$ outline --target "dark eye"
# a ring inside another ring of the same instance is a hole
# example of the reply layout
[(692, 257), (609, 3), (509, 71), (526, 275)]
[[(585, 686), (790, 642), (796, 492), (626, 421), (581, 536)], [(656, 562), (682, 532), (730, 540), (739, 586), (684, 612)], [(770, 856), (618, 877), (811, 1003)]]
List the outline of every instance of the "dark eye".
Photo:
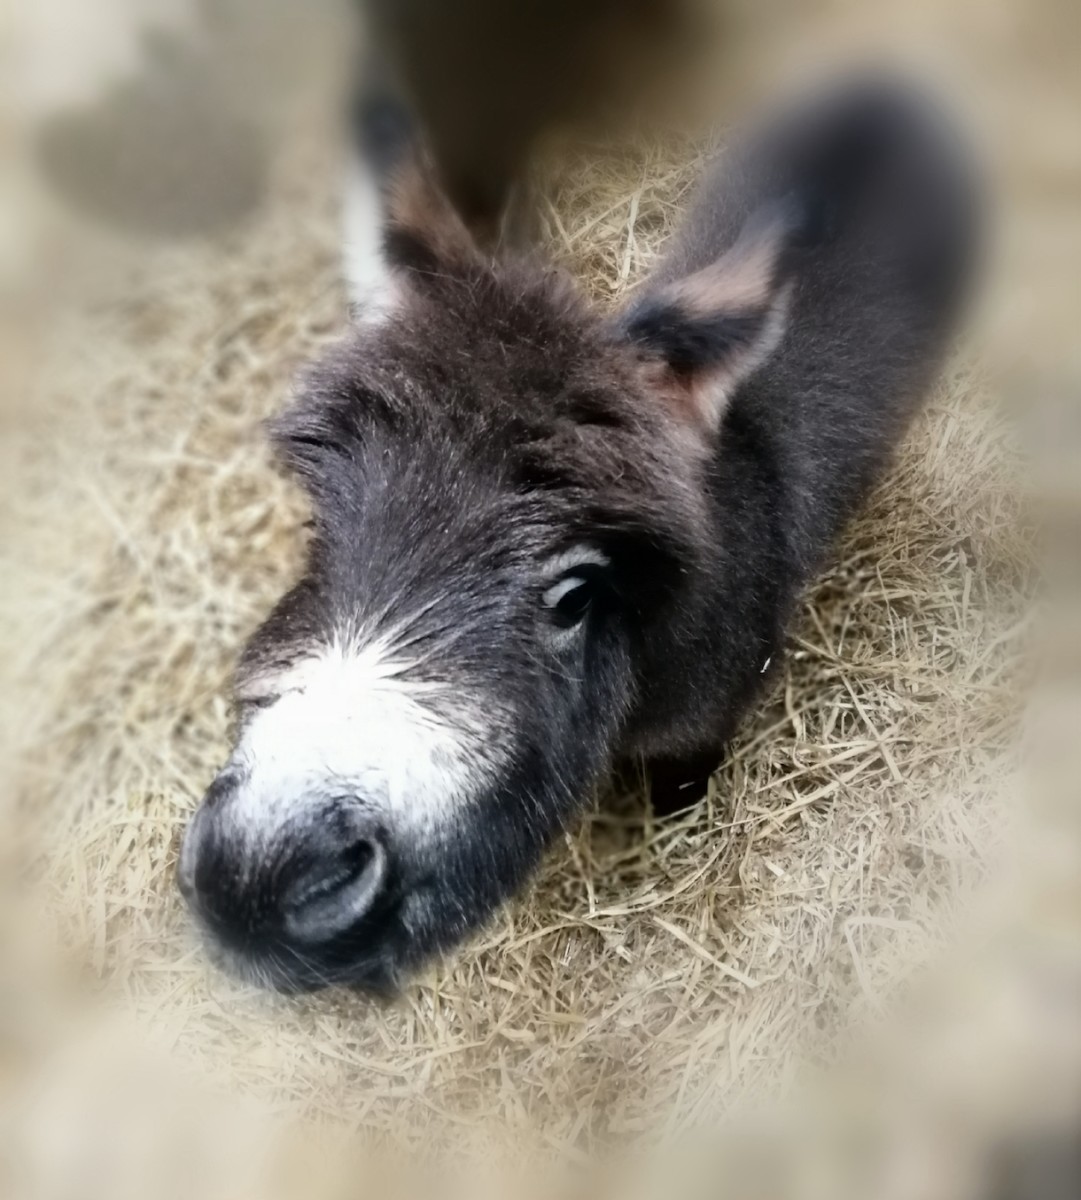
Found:
[(547, 589), (543, 597), (543, 603), (550, 612), (554, 623), (559, 629), (569, 630), (582, 622), (588, 613), (596, 594), (597, 582), (580, 574), (568, 574)]

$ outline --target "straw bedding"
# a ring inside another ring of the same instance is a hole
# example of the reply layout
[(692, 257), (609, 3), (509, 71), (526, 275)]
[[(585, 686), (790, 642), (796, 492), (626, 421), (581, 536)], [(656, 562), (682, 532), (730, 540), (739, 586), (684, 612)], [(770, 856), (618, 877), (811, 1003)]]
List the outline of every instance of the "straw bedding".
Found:
[[(4, 596), (8, 663), (26, 683), (6, 736), (18, 739), (18, 831), (45, 839), (35, 907), (90, 978), (108, 980), (126, 1008), (165, 1036), (176, 1056), (305, 1117), (334, 1119), (400, 1143), (458, 1137), (467, 1126), (516, 1131), (544, 1145), (579, 1148), (646, 1130), (691, 1124), (754, 1096), (782, 1090), (798, 1063), (830, 1056), (843, 1033), (934, 951), (1002, 832), (997, 779), (1015, 714), (1013, 675), (1025, 558), (1008, 443), (980, 370), (959, 353), (881, 487), (802, 607), (779, 682), (751, 717), (704, 803), (677, 819), (656, 821), (634, 793), (598, 797), (578, 829), (551, 853), (534, 887), (459, 955), (434, 967), (390, 1007), (342, 994), (290, 1001), (243, 991), (207, 966), (184, 917), (172, 877), (180, 829), (228, 749), (227, 679), (233, 653), (297, 569), (304, 503), (269, 465), (258, 422), (283, 404), (292, 370), (342, 329), (331, 155), (320, 140), (296, 136), (277, 158), (265, 207), (241, 230), (211, 246), (149, 247), (112, 263), (94, 307), (72, 306), (55, 326), (42, 388), (14, 434), (20, 483), (6, 538), (19, 580)], [(573, 161), (551, 183), (545, 224), (551, 249), (606, 303), (630, 288), (663, 240), (698, 169), (695, 152), (644, 149)]]

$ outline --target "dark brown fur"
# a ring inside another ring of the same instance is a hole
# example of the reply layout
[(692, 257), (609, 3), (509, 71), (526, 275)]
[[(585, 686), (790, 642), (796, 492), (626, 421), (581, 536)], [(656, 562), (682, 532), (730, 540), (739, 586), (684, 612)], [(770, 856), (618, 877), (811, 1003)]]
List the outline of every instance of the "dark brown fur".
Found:
[[(392, 987), (410, 967), (461, 939), (525, 882), (547, 846), (574, 819), (591, 787), (622, 759), (647, 759), (667, 803), (695, 797), (784, 647), (785, 629), (800, 594), (883, 469), (936, 375), (969, 273), (973, 219), (970, 183), (956, 146), (933, 111), (904, 88), (862, 84), (813, 100), (737, 145), (706, 180), (666, 259), (623, 312), (594, 313), (561, 274), (534, 261), (491, 261), (471, 248), (416, 157), (393, 153), (385, 243), (393, 304), (310, 369), (297, 402), (274, 429), (281, 456), (311, 492), (314, 526), (306, 573), (244, 652), (238, 694), (272, 702), (282, 668), (350, 631), (407, 638), (402, 679), (442, 695), (437, 716), (454, 728), (457, 709), (497, 714), (469, 744), (501, 765), (423, 836), (395, 827), (378, 786), (330, 780), (315, 806), (303, 796), (250, 873), (237, 873), (230, 797), (218, 794), (189, 857), (188, 894), (221, 939), (239, 937), (250, 959), (276, 964), (278, 983), (304, 987), (338, 980)], [(326, 830), (364, 823), (360, 871), (376, 846), (388, 862), (378, 895), (358, 920), (330, 922), (321, 941), (288, 942), (288, 882), (343, 856)], [(585, 546), (597, 559), (556, 576), (565, 607), (546, 602), (560, 556)]]

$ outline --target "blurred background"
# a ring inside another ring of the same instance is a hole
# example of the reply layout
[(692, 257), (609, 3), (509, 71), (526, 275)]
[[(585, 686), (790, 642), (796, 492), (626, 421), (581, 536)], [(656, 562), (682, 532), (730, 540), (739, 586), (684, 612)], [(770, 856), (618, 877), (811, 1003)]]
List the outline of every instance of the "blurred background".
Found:
[[(1081, 405), (1081, 8), (1069, 0), (628, 0), (628, 4), (409, 0), (12, 0), (3, 27), (0, 126), (0, 779), (0, 1194), (24, 1197), (307, 1197), (447, 1191), (560, 1194), (1057, 1200), (1081, 1190)], [(982, 288), (963, 344), (892, 474), (803, 608), (780, 687), (764, 701), (705, 802), (675, 822), (655, 822), (638, 797), (611, 797), (552, 858), (531, 893), (460, 957), (435, 967), (389, 1007), (338, 994), (296, 1001), (252, 994), (206, 964), (172, 886), (178, 836), (226, 744), (231, 657), (297, 568), (304, 503), (270, 467), (260, 423), (284, 404), (296, 369), (346, 328), (338, 213), (350, 91), (360, 72), (397, 69), (426, 117), (459, 206), (486, 233), (506, 187), (528, 233), (601, 304), (615, 303), (649, 269), (703, 163), (737, 123), (808, 79), (872, 62), (908, 67), (956, 107), (984, 163), (992, 226)]]

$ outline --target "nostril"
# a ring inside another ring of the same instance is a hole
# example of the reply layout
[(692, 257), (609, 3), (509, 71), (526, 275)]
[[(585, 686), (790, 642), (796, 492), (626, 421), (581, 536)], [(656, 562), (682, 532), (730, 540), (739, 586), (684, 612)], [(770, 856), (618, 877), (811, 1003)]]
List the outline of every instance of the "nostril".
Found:
[(346, 931), (369, 912), (379, 895), (386, 876), (386, 852), (378, 841), (366, 838), (357, 840), (305, 870), (288, 890), (283, 903), (283, 914), (286, 933), (297, 940), (307, 942), (325, 942)]
[(286, 902), (288, 907), (299, 910), (341, 891), (355, 881), (363, 878), (377, 853), (373, 843), (363, 839), (336, 856), (336, 861), (325, 864), (321, 863), (313, 870), (308, 872), (291, 888)]

